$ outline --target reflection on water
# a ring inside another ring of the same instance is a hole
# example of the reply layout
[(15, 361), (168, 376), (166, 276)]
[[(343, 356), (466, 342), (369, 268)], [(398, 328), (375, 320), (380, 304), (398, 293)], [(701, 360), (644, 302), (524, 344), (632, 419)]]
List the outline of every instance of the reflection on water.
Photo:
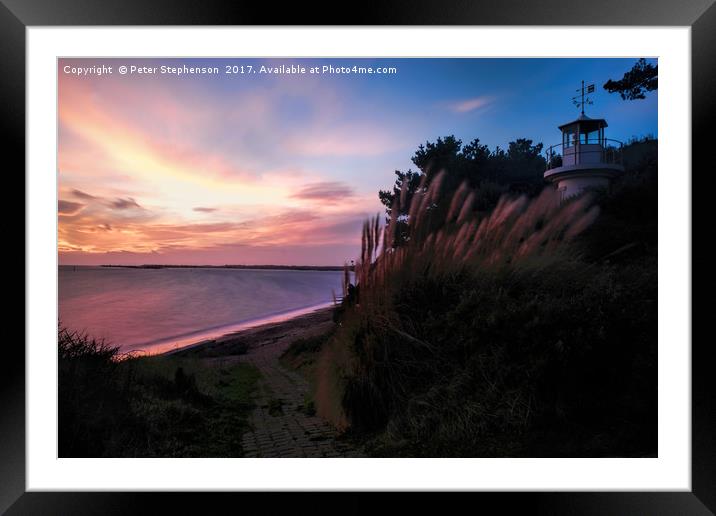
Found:
[(61, 324), (73, 330), (85, 331), (95, 337), (105, 338), (123, 351), (153, 348), (152, 351), (188, 344), (197, 340), (246, 326), (248, 322), (292, 315), (308, 308), (331, 303), (332, 292), (341, 293), (341, 271), (249, 270), (200, 268), (167, 269), (143, 269), (61, 266), (59, 270), (59, 314)]

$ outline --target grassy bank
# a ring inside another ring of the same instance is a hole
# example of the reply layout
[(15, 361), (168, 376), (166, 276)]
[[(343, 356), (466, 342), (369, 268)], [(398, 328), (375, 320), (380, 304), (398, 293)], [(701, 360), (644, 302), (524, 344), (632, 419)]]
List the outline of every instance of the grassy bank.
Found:
[(314, 415), (316, 412), (316, 403), (315, 399), (317, 386), (316, 381), (318, 374), (319, 361), (321, 357), (321, 353), (328, 342), (334, 335), (336, 328), (331, 326), (322, 333), (301, 338), (293, 341), (280, 357), (280, 362), (284, 367), (298, 371), (308, 380), (310, 387), (310, 391), (305, 398), (302, 411), (308, 415)]
[(139, 357), (120, 355), (118, 348), (82, 335), (59, 330), (59, 456), (64, 457), (233, 457), (242, 455), (241, 436), (248, 427), (247, 419), (253, 408), (252, 395), (259, 377), (258, 371), (248, 364), (211, 362), (195, 358), (167, 356)]

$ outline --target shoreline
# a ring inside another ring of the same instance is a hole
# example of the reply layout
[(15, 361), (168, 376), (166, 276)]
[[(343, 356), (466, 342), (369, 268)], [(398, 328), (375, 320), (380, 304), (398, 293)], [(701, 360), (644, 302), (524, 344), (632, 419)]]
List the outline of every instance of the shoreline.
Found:
[(250, 322), (243, 327), (221, 333), (212, 338), (206, 338), (198, 340), (194, 338), (192, 343), (177, 348), (165, 349), (156, 353), (151, 353), (151, 356), (176, 356), (215, 357), (246, 354), (252, 350), (271, 344), (281, 342), (287, 339), (294, 340), (305, 338), (324, 332), (333, 324), (333, 303), (326, 305), (319, 305), (308, 310), (297, 310)]

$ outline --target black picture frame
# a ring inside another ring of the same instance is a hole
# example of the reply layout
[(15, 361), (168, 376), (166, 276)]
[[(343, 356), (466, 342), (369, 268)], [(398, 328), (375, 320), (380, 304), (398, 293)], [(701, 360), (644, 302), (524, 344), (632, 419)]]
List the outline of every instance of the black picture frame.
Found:
[[(13, 157), (16, 179), (25, 168), (25, 29), (29, 26), (96, 25), (471, 25), (530, 25), (691, 26), (692, 58), (692, 196), (706, 195), (706, 188), (693, 188), (693, 178), (712, 174), (709, 126), (715, 120), (716, 62), (716, 7), (713, 0), (603, 0), (599, 2), (568, 2), (564, 0), (436, 1), (390, 2), (322, 5), (298, 3), (280, 5), (233, 2), (177, 0), (125, 0), (121, 2), (94, 0), (0, 0), (0, 101), (2, 137), (5, 158)], [(239, 511), (246, 511), (255, 500), (262, 504), (262, 513), (272, 513), (288, 503), (293, 511), (368, 512), (373, 504), (384, 505), (382, 493), (322, 494), (339, 500), (306, 501), (307, 493), (294, 493), (287, 498), (246, 493), (197, 494), (179, 493), (49, 493), (25, 492), (25, 350), (6, 336), (0, 378), (0, 510), (12, 514), (117, 514), (150, 512), (157, 501), (165, 512), (185, 513), (229, 504)], [(536, 493), (480, 493), (456, 495), (470, 498), (468, 505), (482, 509), (499, 508), (501, 513), (518, 509), (527, 514), (713, 514), (716, 510), (716, 393), (709, 352), (710, 343), (692, 334), (692, 492)], [(423, 494), (412, 494), (403, 501), (422, 509), (446, 510), (442, 496), (426, 498)], [(13, 270), (19, 270), (21, 255), (26, 278), (33, 272), (27, 268), (24, 251), (12, 253)], [(693, 236), (709, 219), (697, 216), (692, 207)], [(11, 196), (22, 204), (25, 182), (19, 181)], [(26, 236), (16, 223), (13, 248), (20, 249), (19, 239)], [(692, 294), (703, 292), (710, 287), (705, 283), (694, 283)], [(692, 272), (705, 267), (705, 261), (692, 259)], [(687, 171), (671, 171), (678, 180), (688, 180)], [(13, 298), (14, 310), (31, 309)], [(691, 326), (700, 330), (704, 317)], [(8, 211), (15, 214), (25, 211), (19, 207)], [(698, 311), (692, 300), (692, 318)]]

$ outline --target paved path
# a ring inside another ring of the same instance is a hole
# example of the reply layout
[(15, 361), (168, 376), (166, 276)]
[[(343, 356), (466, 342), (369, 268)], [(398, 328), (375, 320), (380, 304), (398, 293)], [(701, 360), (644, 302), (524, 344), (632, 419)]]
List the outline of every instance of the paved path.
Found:
[(289, 344), (285, 338), (252, 350), (238, 359), (256, 365), (262, 376), (256, 400), (257, 407), (250, 420), (253, 429), (244, 434), (242, 443), (246, 457), (358, 457), (363, 455), (349, 444), (337, 438), (337, 434), (334, 428), (317, 416), (307, 414), (305, 408), (305, 400), (309, 390), (309, 384), (299, 373), (289, 370), (281, 365), (278, 359)]

